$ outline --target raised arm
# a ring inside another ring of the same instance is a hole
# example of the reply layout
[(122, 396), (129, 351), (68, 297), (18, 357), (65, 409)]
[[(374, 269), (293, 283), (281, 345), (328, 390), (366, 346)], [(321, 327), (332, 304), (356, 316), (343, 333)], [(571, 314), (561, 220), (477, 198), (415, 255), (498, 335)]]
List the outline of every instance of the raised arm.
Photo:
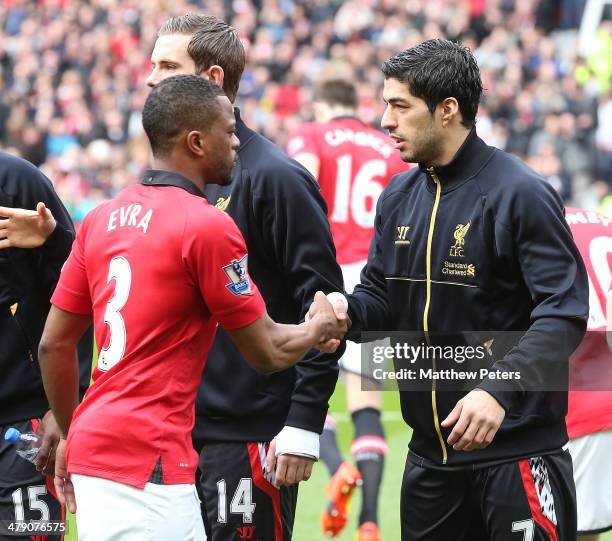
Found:
[(0, 210), (0, 249), (32, 248), (30, 257), (38, 275), (39, 287), (44, 288), (44, 294), (50, 297), (57, 283), (61, 269), (69, 254), (74, 237), (74, 229), (69, 215), (53, 188), (52, 183), (41, 171), (25, 160), (9, 157), (10, 161), (4, 172), (2, 198), (3, 206)]
[(22, 248), (26, 249), (37, 248), (43, 245), (56, 228), (57, 223), (52, 213), (43, 202), (38, 202), (35, 210), (5, 207), (0, 207), (0, 218), (4, 218), (0, 223), (0, 249), (11, 248)]
[(347, 329), (346, 320), (338, 320), (335, 315), (332, 306), (327, 300), (322, 292), (317, 292), (314, 302), (317, 314), (309, 322), (299, 325), (277, 324), (266, 313), (254, 322), (244, 327), (226, 331), (245, 359), (257, 370), (264, 373), (270, 373), (288, 368), (296, 363), (311, 349), (321, 343), (328, 343), (330, 347), (335, 350), (338, 346)]

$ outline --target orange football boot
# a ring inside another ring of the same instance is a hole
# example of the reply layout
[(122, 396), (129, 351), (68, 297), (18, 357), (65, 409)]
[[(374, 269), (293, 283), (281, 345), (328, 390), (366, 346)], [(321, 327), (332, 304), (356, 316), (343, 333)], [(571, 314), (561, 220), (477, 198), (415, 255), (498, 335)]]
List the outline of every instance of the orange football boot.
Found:
[(379, 529), (376, 523), (372, 522), (366, 522), (361, 525), (356, 535), (356, 541), (380, 541), (380, 534)]
[(325, 535), (329, 537), (335, 537), (342, 531), (346, 524), (349, 500), (355, 488), (361, 484), (361, 473), (348, 461), (344, 461), (330, 480), (325, 490), (329, 498), (329, 502), (326, 511), (321, 514), (321, 526)]

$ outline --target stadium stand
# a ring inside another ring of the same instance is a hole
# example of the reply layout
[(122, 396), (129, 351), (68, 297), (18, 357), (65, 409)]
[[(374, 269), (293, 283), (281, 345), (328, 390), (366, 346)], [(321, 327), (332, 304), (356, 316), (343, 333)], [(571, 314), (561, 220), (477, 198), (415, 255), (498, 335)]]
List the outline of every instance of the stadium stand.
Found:
[(140, 122), (140, 111), (149, 89), (143, 83), (150, 69), (149, 58), (158, 26), (170, 15), (204, 10), (228, 21), (241, 32), (249, 54), (238, 103), (248, 124), (284, 147), (288, 131), (311, 116), (312, 84), (325, 70), (351, 78), (358, 84), (361, 117), (377, 125), (382, 112), (380, 63), (396, 52), (433, 36), (460, 40), (476, 53), (487, 92), (478, 117), (479, 134), (489, 143), (521, 156), (560, 191), (566, 201), (581, 207), (612, 213), (612, 44), (610, 3), (604, 3), (597, 29), (578, 47), (583, 0), (477, 0), (424, 2), (419, 0), (213, 0), (209, 1), (67, 0), (6, 0), (0, 4), (0, 148), (30, 160), (52, 178), (59, 193), (77, 223), (94, 206), (134, 181), (150, 161)]

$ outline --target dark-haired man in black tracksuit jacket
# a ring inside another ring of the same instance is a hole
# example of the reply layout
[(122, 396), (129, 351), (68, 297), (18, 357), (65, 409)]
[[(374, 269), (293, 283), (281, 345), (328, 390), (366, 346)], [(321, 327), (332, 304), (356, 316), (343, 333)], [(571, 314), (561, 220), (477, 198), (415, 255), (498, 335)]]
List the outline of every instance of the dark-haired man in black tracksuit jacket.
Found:
[[(401, 503), (402, 540), (573, 540), (576, 535), (576, 514), (571, 459), (564, 447), (568, 440), (564, 419), (567, 411), (567, 359), (583, 337), (588, 313), (588, 288), (585, 268), (566, 223), (562, 203), (552, 188), (519, 160), (485, 144), (476, 134), (474, 123), (482, 87), (476, 63), (469, 51), (449, 41), (429, 40), (384, 62), (386, 110), (382, 121), (405, 161), (419, 162), (419, 167), (394, 177), (378, 201), (375, 234), (361, 282), (348, 299), (352, 328), (347, 337), (358, 341), (364, 331), (419, 331), (426, 346), (462, 345), (461, 337), (476, 336), (493, 356), (489, 370), (500, 379), (478, 379), (469, 393), (446, 374), (467, 374), (474, 364), (437, 354), (417, 359), (414, 384), (399, 387), (403, 419), (414, 429), (405, 469)], [(515, 346), (504, 331), (518, 331), (522, 338)], [(447, 381), (427, 376), (429, 367)], [(396, 370), (408, 366), (395, 357)]]
[[(53, 485), (53, 472), (54, 448), (59, 438), (59, 430), (51, 413), (44, 391), (38, 363), (38, 345), (50, 306), (50, 298), (59, 278), (61, 268), (70, 251), (74, 237), (74, 230), (70, 217), (53, 189), (51, 182), (35, 167), (25, 160), (0, 152), (0, 522), (0, 539), (31, 539), (30, 534), (15, 538), (7, 528), (12, 521), (15, 533), (20, 526), (14, 526), (15, 520), (60, 520), (63, 515), (58, 502), (51, 495), (48, 487)], [(35, 430), (44, 437), (43, 445), (37, 456), (37, 467), (50, 476), (50, 484), (33, 465), (16, 455), (14, 445), (4, 440), (4, 435), (8, 427), (15, 427), (22, 432)], [(81, 364), (80, 381), (82, 394), (88, 386), (92, 351), (92, 336), (89, 332), (79, 346)], [(38, 213), (34, 210), (40, 202), (45, 204)]]

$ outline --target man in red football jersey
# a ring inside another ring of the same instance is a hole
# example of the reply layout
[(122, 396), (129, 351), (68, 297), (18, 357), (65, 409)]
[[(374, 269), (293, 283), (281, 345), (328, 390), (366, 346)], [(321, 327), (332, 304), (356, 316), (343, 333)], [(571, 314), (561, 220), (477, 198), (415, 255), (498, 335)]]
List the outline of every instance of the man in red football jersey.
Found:
[[(350, 292), (359, 281), (360, 272), (366, 261), (372, 236), (377, 199), (394, 174), (407, 170), (390, 138), (357, 118), (357, 91), (353, 84), (341, 79), (332, 79), (321, 82), (315, 90), (314, 104), (315, 122), (302, 125), (289, 137), (288, 154), (301, 163), (317, 178), (328, 207), (328, 215), (339, 263), (342, 267), (346, 291)], [(370, 375), (362, 371), (360, 349), (357, 344), (349, 342), (340, 363), (346, 374), (348, 407), (356, 430), (351, 451), (359, 470), (348, 461), (342, 461), (336, 440), (334, 419), (328, 416), (321, 439), (321, 458), (327, 466), (332, 477), (328, 486), (330, 501), (321, 518), (322, 528), (327, 535), (337, 536), (346, 524), (346, 505), (352, 491), (361, 478), (363, 494), (358, 541), (376, 541), (379, 537), (377, 522), (377, 504), (385, 454), (387, 448), (380, 419), (381, 395)], [(371, 379), (363, 389), (361, 383), (361, 376)]]
[[(145, 537), (149, 540), (199, 540), (206, 539), (193, 479), (198, 459), (191, 442), (196, 391), (218, 321), (250, 364), (265, 373), (289, 367), (328, 335), (340, 339), (343, 328), (332, 323), (333, 311), (321, 292), (316, 301), (328, 314), (313, 325), (278, 325), (267, 316), (264, 302), (248, 274), (246, 246), (235, 224), (227, 215), (207, 203), (203, 193), (207, 183), (228, 183), (239, 146), (232, 106), (220, 87), (196, 75), (171, 77), (153, 88), (143, 108), (143, 124), (153, 151), (154, 169), (146, 171), (140, 183), (123, 190), (116, 198), (97, 207), (86, 217), (55, 291), (40, 348), (40, 361), (45, 389), (63, 436), (57, 451), (56, 488), (73, 513), (78, 502), (77, 524), (81, 541)], [(74, 355), (76, 342), (93, 318), (99, 353), (98, 363), (84, 401), (77, 407), (77, 368)]]
[[(264, 378), (250, 367), (224, 331), (219, 329), (209, 353), (196, 402), (196, 419), (192, 436), (196, 450), (200, 451), (198, 486), (204, 502), (202, 511), (208, 535), (217, 541), (234, 541), (237, 533), (257, 539), (292, 538), (299, 483), (310, 478), (314, 462), (319, 458), (319, 436), (323, 429), (329, 401), (337, 381), (339, 352), (309, 354), (295, 367)], [(227, 213), (236, 223), (249, 249), (249, 268), (261, 291), (271, 318), (287, 323), (299, 323), (307, 311), (315, 292), (342, 289), (342, 272), (336, 261), (333, 242), (326, 214), (326, 205), (316, 182), (305, 169), (274, 144), (248, 127), (235, 106), (236, 133), (241, 141), (231, 183), (227, 185), (208, 185), (205, 192), (208, 201)], [(245, 66), (245, 51), (237, 30), (211, 15), (189, 13), (170, 18), (161, 26), (151, 57), (152, 69), (146, 83), (152, 87), (167, 77), (179, 74), (196, 74), (223, 87), (232, 103), (238, 95), (240, 79)]]
[(584, 260), (589, 279), (589, 316), (586, 337), (571, 359), (571, 381), (566, 421), (570, 439), (569, 446), (573, 461), (577, 500), (578, 531), (580, 539), (594, 541), (600, 533), (612, 529), (612, 471), (608, 465), (612, 451), (612, 355), (605, 336), (612, 331), (612, 310), (605, 308), (612, 291), (612, 220), (598, 213), (581, 209), (567, 208), (566, 217), (578, 248)]

